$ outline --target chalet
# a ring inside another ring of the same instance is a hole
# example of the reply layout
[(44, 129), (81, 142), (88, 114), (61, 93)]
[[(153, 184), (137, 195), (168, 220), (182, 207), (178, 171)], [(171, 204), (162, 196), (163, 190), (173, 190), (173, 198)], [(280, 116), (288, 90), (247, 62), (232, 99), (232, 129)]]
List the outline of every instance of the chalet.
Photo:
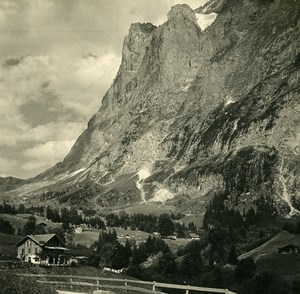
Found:
[(283, 246), (282, 246), (278, 248), (276, 249), (278, 249), (278, 253), (281, 254), (290, 254), (297, 253), (299, 252), (299, 248), (296, 246), (292, 244), (288, 244)]
[(69, 251), (61, 240), (56, 234), (43, 234), (39, 235), (28, 235), (24, 237), (16, 244), (17, 248), (17, 257), (22, 260), (30, 263), (48, 266), (65, 266), (70, 265), (70, 258), (65, 254)]

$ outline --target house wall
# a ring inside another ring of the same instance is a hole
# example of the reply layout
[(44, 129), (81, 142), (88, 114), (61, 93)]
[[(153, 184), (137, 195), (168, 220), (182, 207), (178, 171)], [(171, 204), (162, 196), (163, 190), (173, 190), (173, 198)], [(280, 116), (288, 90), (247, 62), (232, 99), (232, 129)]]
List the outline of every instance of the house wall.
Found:
[(28, 239), (24, 242), (18, 248), (17, 253), (17, 257), (26, 261), (29, 261), (29, 257), (31, 261), (31, 262), (35, 263), (35, 260), (37, 256), (42, 250), (41, 246), (29, 239)]

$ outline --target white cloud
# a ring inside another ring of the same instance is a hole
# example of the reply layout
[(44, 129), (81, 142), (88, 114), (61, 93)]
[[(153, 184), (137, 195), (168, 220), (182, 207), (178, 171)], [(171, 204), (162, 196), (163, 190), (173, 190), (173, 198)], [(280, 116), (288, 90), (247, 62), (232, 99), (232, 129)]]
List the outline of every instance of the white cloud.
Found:
[(10, 175), (10, 172), (14, 170), (15, 167), (16, 169), (18, 162), (15, 160), (11, 160), (4, 158), (0, 157), (0, 176), (3, 177)]
[(68, 153), (75, 142), (75, 140), (67, 140), (63, 141), (51, 141), (41, 144), (35, 146), (31, 148), (25, 149), (22, 154), (28, 159), (24, 164), (20, 167), (25, 170), (37, 170), (50, 168), (52, 166), (56, 163), (63, 160), (64, 156)]
[(55, 157), (55, 160), (60, 159), (61, 159), (61, 153), (65, 154), (65, 152), (70, 150), (75, 141), (73, 140), (66, 140), (62, 141), (50, 141), (43, 144), (40, 144), (30, 148), (24, 150), (23, 153), (26, 157), (32, 158), (36, 158), (41, 159), (49, 157)]

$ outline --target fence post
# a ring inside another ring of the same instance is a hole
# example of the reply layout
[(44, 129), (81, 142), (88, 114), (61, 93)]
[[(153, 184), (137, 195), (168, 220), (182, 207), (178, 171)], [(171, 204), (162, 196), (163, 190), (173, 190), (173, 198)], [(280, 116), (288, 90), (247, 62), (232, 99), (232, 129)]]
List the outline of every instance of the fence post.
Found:
[(227, 289), (225, 289), (225, 294), (236, 294), (236, 293), (231, 291)]
[(155, 291), (156, 289), (156, 281), (153, 281), (153, 284), (152, 291)]
[(97, 286), (97, 290), (101, 289), (99, 287), (99, 280), (97, 278), (96, 282)]
[(73, 284), (72, 286), (73, 281), (71, 277), (70, 279), (71, 289), (73, 289)]
[(189, 294), (189, 288), (188, 290), (189, 285), (187, 285), (187, 288), (185, 293), (188, 294)]
[(127, 279), (125, 279), (125, 287), (129, 286), (128, 285)]

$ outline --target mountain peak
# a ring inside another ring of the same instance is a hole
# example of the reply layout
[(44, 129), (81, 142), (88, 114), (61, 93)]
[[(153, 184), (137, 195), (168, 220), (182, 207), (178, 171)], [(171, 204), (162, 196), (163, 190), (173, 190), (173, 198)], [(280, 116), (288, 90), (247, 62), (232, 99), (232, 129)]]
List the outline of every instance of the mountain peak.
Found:
[(193, 10), (192, 9), (189, 5), (185, 4), (177, 4), (173, 6), (172, 6), (170, 11), (169, 11), (167, 16), (169, 21), (172, 18), (180, 16), (184, 16), (185, 17), (189, 16), (193, 14)]
[(129, 34), (134, 32), (141, 31), (145, 33), (150, 33), (157, 27), (151, 23), (142, 23), (138, 22), (136, 23), (132, 23), (129, 30)]

